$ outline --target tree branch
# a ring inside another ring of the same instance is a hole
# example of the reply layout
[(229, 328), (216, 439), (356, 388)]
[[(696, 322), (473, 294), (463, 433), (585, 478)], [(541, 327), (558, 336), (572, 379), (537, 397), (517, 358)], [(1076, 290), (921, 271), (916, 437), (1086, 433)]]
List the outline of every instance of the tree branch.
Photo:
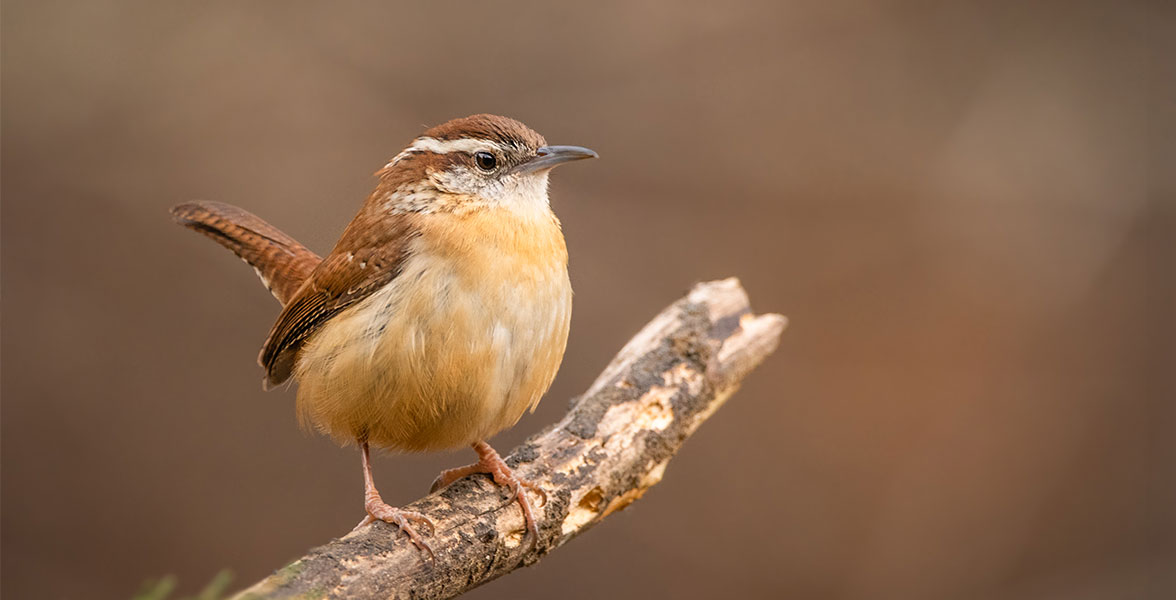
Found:
[(240, 599), (281, 598), (450, 598), (535, 561), (639, 498), (663, 476), (667, 464), (686, 439), (731, 396), (746, 375), (775, 349), (787, 320), (778, 314), (751, 315), (747, 296), (736, 279), (697, 284), (686, 296), (663, 311), (623, 348), (585, 394), (573, 400), (570, 411), (562, 420), (530, 438), (506, 459), (518, 475), (543, 487), (548, 501), (535, 509), (540, 536), (536, 543), (523, 545), (524, 524), (519, 506), (484, 474), (468, 477), (405, 507), (426, 514), (436, 523), (436, 532), (426, 539), (437, 555), (434, 563), (395, 528), (380, 521), (319, 547), (238, 595)]

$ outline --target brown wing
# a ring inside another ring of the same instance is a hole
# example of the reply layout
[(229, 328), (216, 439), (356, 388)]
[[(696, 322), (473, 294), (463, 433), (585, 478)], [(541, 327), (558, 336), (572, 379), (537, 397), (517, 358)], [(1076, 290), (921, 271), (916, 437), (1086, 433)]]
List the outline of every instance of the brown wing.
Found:
[(254, 268), (264, 284), (283, 305), (288, 303), (322, 259), (292, 238), (253, 214), (234, 206), (216, 202), (193, 202), (177, 205), (170, 210), (176, 222), (207, 236), (228, 249)]
[(375, 223), (362, 212), (350, 226), (332, 253), (322, 261), (286, 306), (273, 327), (259, 357), (259, 362), (266, 370), (265, 383), (267, 388), (285, 382), (291, 375), (298, 353), (306, 339), (334, 315), (364, 299), (390, 282), (397, 276), (407, 253), (408, 244), (416, 232), (410, 217), (402, 215), (384, 217)]

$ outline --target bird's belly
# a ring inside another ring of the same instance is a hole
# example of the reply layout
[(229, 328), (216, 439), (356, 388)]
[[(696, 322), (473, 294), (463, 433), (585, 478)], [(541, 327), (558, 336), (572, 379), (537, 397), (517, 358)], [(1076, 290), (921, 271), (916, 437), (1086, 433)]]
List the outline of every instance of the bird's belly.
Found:
[(565, 349), (570, 318), (571, 290), (563, 260), (544, 266), (501, 255), (490, 261), (492, 272), (468, 273), (471, 267), (443, 257), (426, 258), (419, 254), (406, 260), (402, 271), (390, 284), (328, 322), (307, 341), (300, 354), (296, 371), (300, 421), (313, 425), (342, 442), (366, 441), (375, 446), (403, 450), (428, 450), (454, 447), (485, 439), (516, 422), (528, 407), (533, 408), (554, 378)]

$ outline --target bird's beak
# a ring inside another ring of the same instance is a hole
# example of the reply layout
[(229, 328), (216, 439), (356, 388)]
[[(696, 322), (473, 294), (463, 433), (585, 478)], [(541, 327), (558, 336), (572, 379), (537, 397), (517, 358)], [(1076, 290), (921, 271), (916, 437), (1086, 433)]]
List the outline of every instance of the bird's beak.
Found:
[(545, 146), (538, 149), (536, 156), (527, 161), (516, 166), (514, 170), (517, 173), (530, 173), (546, 171), (560, 164), (572, 161), (598, 157), (597, 153), (587, 148), (576, 146)]

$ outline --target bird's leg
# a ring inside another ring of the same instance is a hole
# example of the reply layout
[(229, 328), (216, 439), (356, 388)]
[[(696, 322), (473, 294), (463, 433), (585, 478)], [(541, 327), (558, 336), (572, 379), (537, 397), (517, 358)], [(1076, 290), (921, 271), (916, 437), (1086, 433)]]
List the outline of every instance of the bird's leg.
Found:
[(484, 441), (477, 441), (472, 446), (479, 457), (479, 462), (466, 466), (447, 470), (442, 472), (433, 483), (430, 491), (434, 492), (467, 475), (478, 473), (489, 474), (498, 485), (506, 487), (512, 492), (512, 500), (517, 500), (522, 510), (526, 526), (527, 532), (532, 535), (532, 540), (538, 540), (538, 532), (532, 508), (528, 500), (527, 490), (533, 491), (541, 496), (546, 504), (546, 493), (535, 484), (518, 478), (492, 447)]
[(365, 508), (367, 516), (357, 525), (356, 529), (376, 520), (384, 521), (395, 525), (408, 536), (414, 545), (428, 553), (433, 558), (433, 552), (411, 525), (410, 521), (418, 521), (427, 525), (430, 535), (434, 533), (435, 527), (432, 521), (421, 513), (399, 509), (391, 506), (384, 502), (375, 486), (371, 471), (369, 446), (365, 441), (362, 445), (362, 455), (365, 486)]

